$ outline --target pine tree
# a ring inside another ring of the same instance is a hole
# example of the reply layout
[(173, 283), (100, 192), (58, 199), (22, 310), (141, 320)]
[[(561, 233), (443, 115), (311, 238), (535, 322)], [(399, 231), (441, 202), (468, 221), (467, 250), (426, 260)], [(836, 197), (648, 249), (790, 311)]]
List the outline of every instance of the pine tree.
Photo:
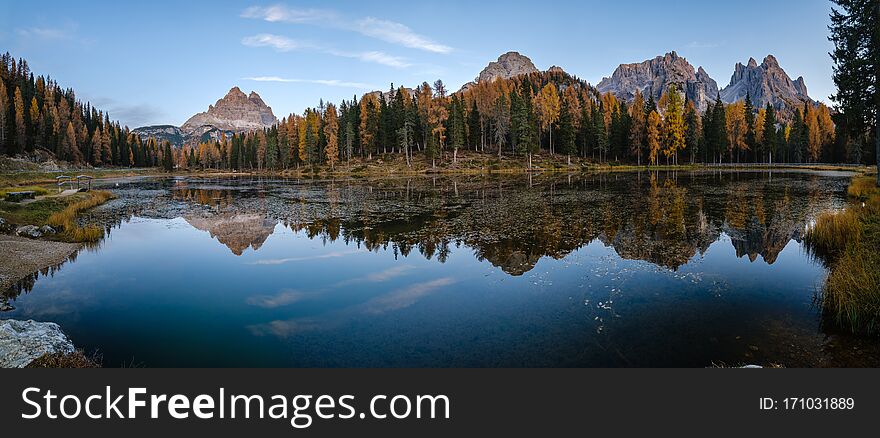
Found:
[(724, 151), (728, 150), (727, 117), (727, 112), (725, 106), (722, 101), (719, 94), (716, 99), (713, 111), (713, 139), (718, 157), (718, 162), (722, 162), (722, 155)]
[(477, 107), (476, 100), (473, 100), (471, 108), (468, 114), (468, 144), (476, 150), (479, 145), (480, 145), (482, 137), (481, 121), (481, 115)]
[(700, 152), (702, 139), (703, 137), (701, 120), (693, 101), (688, 100), (685, 112), (685, 128), (686, 126), (685, 143), (686, 147), (690, 154), (690, 161), (692, 165), (695, 161), (697, 156)]
[(759, 152), (756, 146), (755, 121), (755, 116), (753, 103), (750, 96), (750, 92), (748, 92), (744, 104), (744, 112), (746, 127), (746, 132), (745, 139), (746, 149), (754, 151), (754, 157), (753, 161), (757, 162), (759, 158)]
[(776, 119), (774, 107), (768, 102), (764, 110), (764, 117), (762, 131), (762, 148), (768, 155), (768, 162), (772, 162), (773, 158), (772, 158), (778, 147), (776, 140), (777, 140), (776, 131)]
[(576, 145), (576, 136), (574, 123), (571, 105), (568, 98), (563, 98), (561, 104), (559, 116), (559, 128), (558, 143), (560, 152), (567, 155), (567, 161), (570, 166), (571, 163), (571, 155), (577, 152)]
[(831, 98), (837, 103), (844, 114), (848, 134), (857, 142), (867, 146), (874, 144), (874, 159), (878, 167), (877, 183), (880, 187), (880, 0), (832, 0), (838, 7), (831, 10), (830, 40), (836, 45), (831, 57), (835, 64), (833, 78), (838, 90)]

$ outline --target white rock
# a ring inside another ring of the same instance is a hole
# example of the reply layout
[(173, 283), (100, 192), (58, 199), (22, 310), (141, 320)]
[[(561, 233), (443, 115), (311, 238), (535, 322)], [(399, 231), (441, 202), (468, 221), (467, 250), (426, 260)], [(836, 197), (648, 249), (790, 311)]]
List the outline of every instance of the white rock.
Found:
[(9, 319), (0, 321), (0, 368), (23, 368), (44, 354), (50, 353), (73, 353), (74, 345), (57, 324), (49, 322), (22, 321)]

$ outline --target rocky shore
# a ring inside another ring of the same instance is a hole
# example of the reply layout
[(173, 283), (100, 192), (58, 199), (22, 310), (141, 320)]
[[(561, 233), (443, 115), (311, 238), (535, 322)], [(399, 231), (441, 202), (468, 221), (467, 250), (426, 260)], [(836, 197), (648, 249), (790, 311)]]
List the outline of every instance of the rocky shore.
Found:
[(25, 277), (43, 269), (63, 263), (73, 254), (81, 248), (81, 244), (41, 240), (12, 235), (6, 235), (0, 234), (0, 248), (4, 249), (0, 253), (0, 290), (6, 290)]

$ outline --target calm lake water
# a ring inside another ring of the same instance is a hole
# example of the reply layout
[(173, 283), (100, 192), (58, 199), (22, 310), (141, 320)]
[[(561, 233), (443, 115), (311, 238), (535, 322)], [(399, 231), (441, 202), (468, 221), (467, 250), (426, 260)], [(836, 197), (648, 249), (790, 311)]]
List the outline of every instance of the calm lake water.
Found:
[(691, 173), (644, 172), (588, 175), (404, 178), (373, 180), (284, 180), (169, 178), (106, 182), (120, 197), (91, 214), (108, 224), (109, 235), (96, 247), (81, 251), (75, 259), (6, 293), (16, 309), (0, 317), (58, 322), (79, 347), (102, 354), (105, 366), (465, 366), (602, 366), (696, 366), (782, 363), (787, 366), (853, 365), (849, 342), (823, 330), (821, 311), (813, 302), (827, 272), (799, 243), (806, 227), (819, 212), (844, 206), (848, 174), (787, 172)]

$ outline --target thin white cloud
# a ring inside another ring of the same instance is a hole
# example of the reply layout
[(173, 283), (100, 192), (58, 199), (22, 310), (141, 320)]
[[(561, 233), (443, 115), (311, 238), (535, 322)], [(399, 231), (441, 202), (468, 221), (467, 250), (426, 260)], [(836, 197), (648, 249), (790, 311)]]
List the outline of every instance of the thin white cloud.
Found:
[(304, 41), (294, 40), (284, 36), (264, 33), (246, 37), (242, 39), (242, 44), (251, 47), (270, 47), (281, 52), (285, 52), (299, 50), (310, 50), (335, 56), (356, 59), (366, 62), (375, 63), (397, 68), (402, 68), (409, 67), (411, 64), (401, 57), (391, 55), (378, 51), (356, 52), (350, 52), (324, 47)]
[(72, 29), (66, 28), (33, 27), (28, 28), (17, 29), (18, 36), (28, 39), (57, 40), (73, 39)]
[(257, 19), (275, 23), (309, 24), (333, 28), (344, 31), (353, 31), (369, 37), (404, 47), (442, 54), (447, 54), (453, 51), (452, 47), (436, 42), (425, 36), (418, 34), (406, 25), (397, 22), (370, 17), (353, 20), (342, 18), (336, 11), (320, 9), (299, 9), (278, 4), (267, 7), (248, 7), (240, 16), (244, 18)]
[(304, 23), (321, 22), (325, 22), (334, 20), (338, 17), (335, 12), (327, 10), (315, 9), (299, 9), (289, 8), (279, 5), (275, 5), (266, 7), (253, 6), (248, 8), (240, 15), (244, 18), (261, 19), (270, 22)]
[(380, 51), (356, 52), (349, 52), (335, 51), (327, 52), (337, 56), (358, 59), (365, 62), (375, 63), (397, 68), (405, 68), (412, 65), (403, 58), (391, 55), (390, 55)]
[(282, 36), (264, 33), (243, 38), (242, 43), (243, 45), (251, 47), (271, 47), (276, 50), (285, 52), (294, 50), (311, 49), (316, 47), (313, 44), (295, 40)]
[(361, 34), (394, 44), (400, 45), (405, 47), (443, 54), (447, 54), (453, 51), (451, 47), (435, 42), (421, 35), (417, 34), (408, 27), (400, 23), (379, 19), (372, 17), (367, 17), (357, 22), (357, 31)]
[(246, 80), (261, 82), (299, 83), (303, 83), (349, 88), (364, 89), (371, 90), (377, 88), (376, 86), (364, 83), (344, 81), (333, 79), (308, 79), (286, 78), (275, 76), (259, 76), (255, 77), (246, 77), (241, 79)]

